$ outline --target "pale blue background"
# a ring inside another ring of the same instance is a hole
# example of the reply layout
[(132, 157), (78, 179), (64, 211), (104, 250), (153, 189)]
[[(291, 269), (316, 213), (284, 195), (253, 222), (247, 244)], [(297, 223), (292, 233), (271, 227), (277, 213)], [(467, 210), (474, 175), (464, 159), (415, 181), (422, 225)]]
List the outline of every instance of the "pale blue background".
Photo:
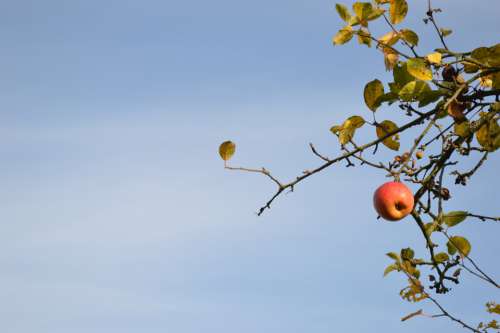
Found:
[[(418, 229), (409, 221), (393, 224), (378, 221), (370, 203), (373, 190), (386, 179), (383, 173), (366, 168), (333, 167), (301, 184), (294, 193), (281, 197), (263, 217), (253, 214), (274, 190), (273, 184), (259, 175), (225, 172), (217, 153), (218, 144), (229, 137), (239, 145), (233, 165), (268, 168), (285, 181), (320, 163), (307, 148), (311, 141), (330, 156), (338, 154), (338, 144), (327, 129), (352, 114), (371, 116), (362, 101), (362, 89), (367, 80), (386, 77), (380, 53), (355, 44), (334, 48), (330, 42), (341, 23), (330, 0), (185, 1), (153, 0), (20, 0), (0, 2), (0, 329), (1, 333), (154, 332), (261, 332), (456, 332), (461, 329), (445, 319), (416, 318), (401, 324), (400, 317), (422, 307), (433, 314), (430, 304), (405, 304), (397, 294), (406, 281), (396, 274), (382, 279), (383, 268), (391, 262), (383, 253), (414, 245), (419, 256), (426, 253)], [(500, 3), (496, 0), (470, 1), (434, 1), (446, 11), (438, 17), (443, 26), (455, 29), (448, 43), (458, 51), (498, 42)], [(492, 215), (498, 214), (498, 157), (492, 156), (467, 188), (450, 185), (454, 197), (445, 209), (465, 209)], [(485, 319), (484, 302), (497, 299), (499, 292), (464, 273), (463, 284), (449, 297), (439, 298), (452, 311), (473, 324)], [(498, 226), (471, 220), (457, 227), (456, 234), (467, 234), (473, 245), (472, 255), (493, 277), (500, 278)], [(407, 23), (424, 37), (422, 54), (437, 45), (430, 26), (423, 25), (424, 1), (409, 1), (414, 17)], [(392, 116), (397, 110), (381, 110), (379, 119)], [(368, 140), (374, 133), (359, 133), (359, 140)], [(391, 156), (385, 147), (380, 149), (382, 159)], [(388, 29), (381, 25), (373, 30), (380, 35)]]

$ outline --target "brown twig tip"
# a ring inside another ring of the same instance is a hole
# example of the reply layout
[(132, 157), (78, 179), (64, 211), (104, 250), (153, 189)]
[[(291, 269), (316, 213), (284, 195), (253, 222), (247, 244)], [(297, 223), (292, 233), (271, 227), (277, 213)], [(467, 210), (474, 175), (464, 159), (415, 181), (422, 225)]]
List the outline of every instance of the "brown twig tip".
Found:
[(309, 143), (309, 145), (314, 155), (318, 156), (321, 159), (327, 162), (331, 161), (330, 160), (329, 158), (319, 153), (316, 149), (312, 143)]
[(421, 309), (417, 311), (409, 314), (401, 318), (401, 320), (402, 322), (412, 318), (419, 315), (423, 315), (423, 310)]

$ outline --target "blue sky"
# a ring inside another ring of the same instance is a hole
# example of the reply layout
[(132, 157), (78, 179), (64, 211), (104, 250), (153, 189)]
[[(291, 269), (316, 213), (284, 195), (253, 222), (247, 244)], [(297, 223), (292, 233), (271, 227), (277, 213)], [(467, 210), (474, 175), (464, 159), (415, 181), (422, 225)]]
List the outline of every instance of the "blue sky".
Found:
[[(401, 324), (399, 318), (422, 307), (432, 313), (432, 306), (403, 303), (397, 294), (405, 279), (396, 275), (382, 279), (383, 268), (390, 262), (383, 253), (412, 245), (421, 256), (425, 253), (419, 232), (410, 221), (393, 224), (378, 222), (370, 203), (373, 190), (386, 179), (382, 173), (366, 168), (333, 167), (300, 185), (293, 194), (283, 196), (264, 216), (257, 218), (254, 213), (275, 189), (264, 177), (225, 171), (217, 154), (218, 143), (230, 138), (239, 144), (233, 164), (254, 167), (265, 166), (281, 179), (291, 179), (305, 169), (319, 164), (307, 148), (310, 141), (332, 156), (338, 153), (338, 145), (327, 129), (352, 114), (370, 115), (362, 101), (362, 88), (370, 79), (386, 77), (379, 53), (354, 44), (335, 48), (329, 40), (341, 26), (332, 1), (232, 1), (226, 0), (177, 2), (154, 0), (0, 1), (0, 108), (0, 274), (0, 330), (5, 333), (114, 332), (288, 332), (372, 331), (382, 326), (385, 332), (457, 331), (457, 327), (444, 319), (417, 318)], [(500, 4), (494, 0), (479, 1), (434, 1), (446, 11), (438, 17), (443, 26), (455, 29), (448, 43), (459, 51), (498, 42)], [(489, 179), (496, 177), (499, 157), (493, 156), (466, 189), (451, 185), (454, 196), (445, 209), (463, 209), (497, 216), (497, 192)], [(485, 319), (483, 304), (498, 295), (480, 282), (464, 274), (463, 283), (448, 297), (440, 298), (453, 312), (474, 323)], [(474, 246), (472, 254), (492, 276), (500, 277), (497, 253), (500, 249), (493, 225), (470, 220), (457, 227), (457, 232), (468, 236)], [(430, 28), (420, 22), (424, 11), (419, 1), (409, 1), (415, 16), (407, 25), (422, 34), (423, 53), (436, 45)], [(360, 140), (367, 140), (372, 134), (360, 133)], [(381, 150), (381, 158), (389, 158), (390, 152)], [(381, 26), (373, 30), (382, 34), (386, 28)]]

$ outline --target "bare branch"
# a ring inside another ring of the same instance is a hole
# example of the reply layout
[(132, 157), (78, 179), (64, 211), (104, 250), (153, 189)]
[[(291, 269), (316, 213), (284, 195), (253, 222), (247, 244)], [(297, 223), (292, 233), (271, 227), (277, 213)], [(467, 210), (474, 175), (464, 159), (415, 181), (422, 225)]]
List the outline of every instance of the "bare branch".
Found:
[(260, 173), (265, 175), (271, 179), (271, 180), (277, 184), (279, 188), (283, 187), (283, 186), (280, 181), (279, 181), (273, 176), (271, 174), (267, 169), (263, 168), (259, 169), (255, 169), (240, 167), (232, 167), (225, 165), (225, 169), (239, 171), (251, 172), (256, 173)]

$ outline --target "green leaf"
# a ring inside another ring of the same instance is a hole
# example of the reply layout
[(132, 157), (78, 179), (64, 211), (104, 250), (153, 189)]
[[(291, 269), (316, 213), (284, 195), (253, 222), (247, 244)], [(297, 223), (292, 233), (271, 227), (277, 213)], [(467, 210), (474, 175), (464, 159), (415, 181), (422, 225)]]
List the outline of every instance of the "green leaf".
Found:
[(395, 66), (393, 70), (393, 74), (394, 82), (398, 88), (397, 91), (395, 90), (392, 92), (399, 92), (400, 89), (409, 82), (414, 80), (414, 77), (408, 72), (406, 63), (403, 63), (400, 65)]
[(337, 12), (342, 20), (348, 23), (351, 17), (349, 11), (345, 5), (339, 4), (337, 3), (335, 6)]
[(427, 223), (424, 225), (424, 229), (427, 236), (430, 237), (433, 232), (435, 231), (439, 224), (438, 221), (432, 221), (434, 222)]
[(497, 44), (489, 48), (489, 61), (488, 61), (491, 67), (492, 66), (496, 67), (500, 66), (500, 43)]
[(450, 227), (454, 226), (460, 223), (466, 219), (468, 215), (468, 211), (452, 211), (443, 215), (443, 219), (444, 223)]
[(389, 267), (388, 265), (384, 271), (383, 275), (384, 277), (386, 276), (391, 272), (397, 270), (399, 270), (399, 265), (397, 264), (390, 264)]
[(452, 246), (450, 242), (447, 242), (447, 251), (450, 255), (454, 255), (457, 251), (457, 250), (453, 245)]
[(440, 100), (436, 105), (435, 108), (439, 111), (436, 113), (436, 117), (439, 119), (440, 119), (444, 118), (448, 116), (447, 109), (444, 108), (445, 102), (444, 100)]
[(452, 30), (450, 29), (440, 28), (440, 32), (443, 37), (445, 37), (451, 34), (452, 32)]
[(487, 47), (481, 47), (474, 49), (471, 53), (471, 58), (478, 62), (484, 66), (491, 66), (495, 67), (500, 65), (500, 46), (497, 45), (489, 48)]
[(416, 78), (425, 81), (432, 80), (432, 72), (431, 70), (426, 63), (424, 59), (418, 58), (412, 58), (407, 61), (407, 69), (410, 74)]
[(500, 72), (496, 72), (491, 74), (492, 84), (492, 88), (495, 89), (500, 89)]
[(461, 62), (464, 67), (464, 72), (470, 74), (476, 73), (480, 68), (479, 66), (469, 61), (465, 60)]
[(469, 121), (462, 121), (462, 122), (454, 124), (454, 133), (459, 136), (465, 138), (469, 137), (472, 134), (470, 129), (470, 125)]
[(417, 46), (418, 44), (419, 38), (417, 34), (413, 31), (409, 29), (404, 29), (400, 30), (400, 32), (401, 35), (404, 40), (413, 46)]
[(348, 25), (351, 26), (355, 26), (360, 24), (360, 21), (358, 17), (356, 16), (351, 16), (351, 18), (349, 20)]
[[(389, 120), (384, 120), (384, 121), (376, 125), (376, 133), (378, 138), (380, 139), (384, 137), (388, 134), (398, 129), (397, 125), (391, 121)], [(382, 141), (383, 144), (390, 149), (397, 151), (399, 150), (400, 144), (398, 140), (397, 139), (396, 135), (392, 135)]]
[(423, 81), (417, 80), (416, 81), (412, 81), (406, 84), (399, 92), (399, 97), (404, 101), (405, 101), (409, 102), (414, 100), (418, 100), (420, 95), (431, 90), (427, 83)]
[(384, 88), (380, 80), (376, 79), (374, 80), (369, 82), (365, 85), (364, 92), (364, 98), (365, 102), (369, 109), (375, 112), (378, 107), (379, 106), (380, 106), (379, 98), (384, 94)]
[(466, 256), (470, 253), (471, 249), (471, 246), (469, 242), (466, 238), (459, 236), (452, 236), (447, 243), (448, 253), (451, 255), (458, 252), (462, 257)]
[(371, 45), (372, 39), (370, 38), (371, 36), (369, 31), (364, 28), (361, 28), (357, 33), (358, 40), (359, 44), (363, 44), (369, 46), (367, 47), (371, 47)]
[(439, 252), (441, 253), (437, 253), (434, 257), (434, 259), (437, 263), (441, 263), (449, 260), (449, 256), (448, 254), (444, 252)]
[(353, 9), (356, 14), (357, 17), (362, 25), (365, 26), (369, 16), (370, 16), (373, 11), (372, 4), (368, 2), (355, 2), (353, 5)]
[(399, 99), (398, 95), (397, 93), (389, 92), (388, 92), (379, 97), (378, 102), (381, 104), (385, 102), (388, 102), (389, 105)]
[(437, 101), (440, 97), (444, 95), (444, 93), (440, 90), (428, 90), (428, 91), (421, 92), (423, 93), (419, 96), (419, 102), (418, 106), (421, 108)]
[(334, 37), (333, 40), (333, 44), (335, 45), (339, 45), (344, 44), (351, 40), (353, 36), (353, 30), (351, 26), (346, 26), (340, 30), (339, 31)]
[(500, 127), (498, 124), (498, 120), (492, 117), (489, 121), (480, 127), (480, 128), (476, 133), (476, 138), (480, 145), (484, 148), (490, 152), (492, 152), (500, 148)]
[(389, 12), (390, 16), (390, 20), (392, 24), (397, 24), (403, 21), (407, 14), (408, 10), (408, 5), (406, 1), (404, 0), (392, 0), (390, 6)]
[(399, 255), (394, 252), (388, 252), (390, 253), (385, 254), (389, 257), (399, 262), (400, 260), (400, 259)]
[(231, 141), (224, 141), (219, 147), (219, 153), (222, 159), (225, 161), (229, 160), (233, 155), (235, 152), (235, 148), (236, 148), (235, 144)]
[(414, 250), (410, 248), (405, 248), (401, 250), (401, 258), (404, 260), (410, 260), (414, 258)]
[(471, 57), (475, 59), (477, 61), (487, 66), (488, 64), (489, 53), (490, 53), (488, 48), (486, 47), (481, 47), (474, 49), (471, 53)]

